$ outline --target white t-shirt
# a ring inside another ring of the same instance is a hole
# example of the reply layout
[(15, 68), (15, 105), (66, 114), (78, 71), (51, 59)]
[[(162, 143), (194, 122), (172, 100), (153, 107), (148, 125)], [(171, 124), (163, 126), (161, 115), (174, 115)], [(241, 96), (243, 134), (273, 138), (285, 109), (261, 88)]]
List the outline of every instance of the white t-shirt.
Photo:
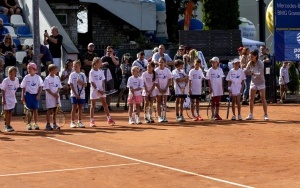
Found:
[(15, 105), (17, 102), (15, 94), (18, 87), (19, 89), (19, 82), (18, 77), (17, 79), (16, 76), (14, 81), (10, 80), (10, 78), (6, 78), (3, 80), (1, 88), (5, 91), (5, 98), (6, 102), (3, 108), (5, 109), (3, 110), (10, 110), (15, 108)]
[(130, 89), (131, 88), (135, 89), (139, 88), (143, 88), (141, 90), (135, 91), (134, 90), (134, 95), (137, 96), (141, 96), (142, 92), (142, 90), (144, 87), (143, 79), (140, 77), (134, 78), (136, 77), (133, 76), (129, 77), (127, 84), (128, 89), (129, 87), (129, 95), (132, 95), (132, 93)]
[[(58, 76), (51, 77), (49, 74), (45, 79), (43, 89), (46, 90), (48, 89), (51, 90), (52, 93), (56, 93), (60, 87), (61, 89), (62, 87), (62, 85), (60, 80)], [(59, 105), (60, 103), (60, 99), (59, 97), (57, 101), (56, 98), (46, 91), (46, 108), (52, 108), (56, 107), (58, 101)]]
[(221, 68), (213, 69), (212, 67), (207, 71), (206, 78), (208, 81), (209, 79), (210, 85), (212, 88), (212, 97), (217, 96), (222, 96), (223, 94), (222, 78), (224, 74)]
[(237, 95), (241, 93), (242, 84), (241, 84), (244, 79), (245, 81), (246, 77), (244, 71), (241, 69), (240, 68), (236, 70), (234, 68), (230, 70), (227, 75), (226, 79), (227, 81), (231, 81), (231, 91), (233, 95)]
[(201, 95), (202, 93), (202, 79), (205, 79), (203, 72), (200, 67), (198, 70), (192, 69), (191, 71), (190, 69), (189, 75), (189, 79), (191, 82), (191, 88), (190, 88), (192, 92), (192, 95)]
[(134, 61), (132, 65), (133, 66), (138, 66), (142, 71), (143, 72), (147, 70), (148, 61), (144, 59), (143, 61), (139, 59), (138, 59)]
[[(146, 71), (142, 73), (142, 77), (141, 77), (144, 83), (144, 88), (147, 88), (148, 91), (152, 88), (154, 84), (157, 84), (157, 76), (153, 82), (153, 78), (154, 74), (155, 74), (157, 73), (151, 74), (150, 74)], [(145, 96), (147, 96), (146, 93), (145, 89), (143, 89), (142, 95)], [(151, 96), (156, 96), (154, 95), (155, 87), (150, 95)]]
[(281, 85), (286, 84), (290, 82), (289, 76), (289, 72), (288, 71), (290, 66), (288, 64), (285, 68), (281, 67), (280, 70), (279, 84)]
[(89, 73), (89, 83), (93, 83), (92, 82), (96, 85), (97, 88), (95, 89), (91, 84), (90, 89), (90, 99), (99, 99), (101, 97), (105, 97), (105, 93), (104, 95), (101, 95), (98, 91), (98, 90), (105, 91), (105, 88), (103, 86), (103, 82), (105, 79), (104, 71), (102, 70), (96, 70), (92, 69)]
[(41, 87), (43, 86), (43, 82), (42, 78), (38, 75), (36, 74), (33, 76), (32, 76), (29, 74), (27, 74), (23, 79), (21, 83), (21, 88), (25, 88), (25, 91), (31, 94), (37, 94), (40, 86)]
[[(80, 99), (85, 99), (85, 87), (81, 86), (83, 85), (78, 85), (78, 88), (77, 87), (77, 79), (81, 79), (84, 83), (87, 83), (87, 80), (85, 74), (81, 72), (80, 73), (72, 72), (69, 77), (68, 84), (73, 84), (74, 89), (77, 94), (79, 93), (78, 89), (79, 87), (79, 90), (83, 89), (82, 90), (80, 94)], [(71, 91), (71, 95), (69, 96), (74, 97), (75, 97), (75, 92), (74, 94), (72, 90)]]
[[(172, 78), (172, 74), (170, 70), (168, 68), (160, 69), (158, 66), (155, 70), (156, 74), (157, 74), (157, 78), (158, 82), (157, 83), (161, 89), (165, 89), (167, 85), (169, 80)], [(169, 92), (169, 88), (167, 88), (167, 93)]]
[[(177, 82), (176, 79), (183, 78), (187, 76), (185, 72), (183, 71), (185, 70), (180, 70), (176, 69), (172, 71), (173, 81), (175, 92), (176, 95), (180, 95), (187, 94), (188, 90), (188, 83), (186, 82)], [(183, 94), (180, 88), (184, 88), (184, 92)]]

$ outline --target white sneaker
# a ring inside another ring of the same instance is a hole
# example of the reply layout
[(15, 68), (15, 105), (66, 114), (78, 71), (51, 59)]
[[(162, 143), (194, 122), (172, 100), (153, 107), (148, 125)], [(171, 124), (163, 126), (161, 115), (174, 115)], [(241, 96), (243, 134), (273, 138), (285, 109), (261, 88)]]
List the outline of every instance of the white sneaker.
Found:
[(133, 118), (129, 118), (129, 124), (132, 124), (130, 125), (134, 124)]
[(71, 122), (70, 127), (72, 128), (76, 128), (78, 126), (74, 123), (76, 122)]
[(84, 108), (87, 109), (89, 108), (88, 104), (86, 103), (85, 102)]
[(238, 120), (243, 120), (241, 115), (239, 113), (238, 118)]
[(182, 114), (181, 118), (181, 122), (185, 122), (186, 121), (184, 117), (183, 116)]
[(160, 123), (164, 122), (164, 120), (160, 115), (158, 118), (158, 122)]
[(176, 119), (179, 123), (181, 120), (181, 116), (176, 116)]
[(142, 124), (142, 122), (141, 122), (139, 117), (137, 117), (136, 122), (138, 124)]
[(264, 120), (267, 121), (269, 120), (267, 113), (265, 116), (264, 114)]
[(163, 122), (168, 122), (168, 120), (165, 116), (163, 119)]
[(236, 120), (236, 116), (234, 115), (233, 114), (231, 120)]
[(77, 125), (79, 128), (85, 128), (85, 127), (82, 122), (78, 122)]
[(94, 120), (91, 120), (90, 123), (90, 127), (95, 127), (96, 126)]
[(252, 114), (249, 114), (246, 118), (246, 120), (253, 120), (254, 118)]

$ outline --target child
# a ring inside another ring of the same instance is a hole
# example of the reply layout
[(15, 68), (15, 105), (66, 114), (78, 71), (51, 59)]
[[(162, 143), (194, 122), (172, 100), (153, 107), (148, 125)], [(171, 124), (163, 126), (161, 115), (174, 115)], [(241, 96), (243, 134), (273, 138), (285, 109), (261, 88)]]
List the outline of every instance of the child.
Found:
[(3, 108), (5, 115), (5, 127), (4, 131), (9, 132), (13, 132), (14, 130), (12, 126), (9, 124), (11, 123), (12, 111), (15, 107), (15, 105), (17, 102), (15, 94), (17, 89), (19, 86), (19, 81), (17, 77), (16, 76), (17, 71), (16, 67), (10, 67), (8, 70), (9, 77), (4, 79), (2, 83), (2, 100)]
[[(70, 127), (73, 128), (79, 127), (80, 128), (85, 128), (84, 124), (81, 121), (82, 111), (82, 107), (84, 103), (85, 105), (85, 88), (87, 85), (87, 81), (86, 77), (84, 73), (80, 71), (81, 65), (81, 61), (77, 60), (73, 62), (73, 64), (74, 72), (71, 73), (69, 77), (68, 84), (70, 85), (71, 89), (71, 96), (70, 94), (72, 106), (71, 115), (71, 122)], [(78, 109), (78, 123), (76, 124), (74, 120), (75, 117), (76, 109)]]
[(179, 122), (184, 122), (185, 120), (183, 116), (183, 106), (184, 100), (187, 96), (188, 86), (187, 88), (187, 83), (189, 79), (189, 78), (184, 71), (185, 70), (182, 70), (184, 63), (182, 60), (175, 60), (174, 65), (175, 63), (175, 70), (172, 71), (173, 81), (175, 92), (176, 101), (175, 106), (176, 116), (176, 120)]
[[(38, 75), (36, 74), (37, 68), (36, 64), (32, 62), (27, 65), (27, 70), (28, 74), (24, 77), (21, 83), (22, 92), (21, 97), (22, 102), (33, 112), (34, 124), (34, 128), (35, 130), (39, 130), (39, 126), (37, 125), (38, 109), (40, 97), (42, 90), (43, 83), (42, 78)], [(27, 130), (32, 130), (32, 127), (30, 123), (27, 126)]]
[(241, 68), (239, 68), (240, 66), (240, 61), (239, 59), (235, 59), (232, 61), (233, 67), (228, 73), (226, 79), (228, 82), (228, 86), (229, 96), (231, 97), (232, 101), (232, 112), (233, 114), (231, 120), (236, 120), (235, 109), (235, 104), (237, 105), (238, 109), (238, 120), (242, 120), (241, 111), (241, 95), (243, 91), (244, 81), (246, 78), (245, 74)]
[(223, 72), (221, 68), (219, 68), (219, 58), (217, 57), (213, 57), (211, 60), (212, 66), (208, 71), (206, 75), (206, 79), (208, 80), (209, 90), (210, 88), (211, 102), (211, 108), (212, 114), (211, 119), (214, 120), (222, 120), (222, 119), (219, 115), (219, 110), (221, 97), (223, 94), (223, 87), (222, 82)]
[[(45, 78), (44, 83), (43, 89), (46, 90), (46, 102), (47, 114), (46, 119), (47, 123), (46, 126), (46, 130), (60, 129), (60, 128), (56, 123), (56, 108), (57, 104), (60, 104), (60, 97), (59, 92), (62, 87), (59, 77), (56, 74), (58, 73), (58, 69), (56, 65), (54, 64), (50, 64), (48, 67), (49, 75)], [(50, 117), (52, 113), (52, 116), (53, 128), (51, 127), (50, 122)]]
[(63, 99), (68, 97), (69, 97), (70, 93), (70, 88), (68, 84), (68, 80), (71, 73), (72, 71), (73, 73), (72, 67), (73, 69), (73, 60), (69, 59), (67, 59), (64, 69), (61, 74), (61, 79), (60, 77), (61, 83), (63, 87), (61, 92), (62, 96)]
[(114, 122), (111, 118), (109, 112), (108, 107), (106, 103), (106, 96), (104, 92), (104, 84), (105, 78), (104, 73), (101, 69), (102, 65), (102, 62), (100, 58), (99, 57), (95, 57), (92, 62), (92, 69), (89, 73), (89, 81), (91, 85), (90, 90), (90, 98), (91, 102), (90, 115), (90, 125), (91, 127), (95, 127), (94, 118), (94, 111), (96, 104), (96, 99), (100, 99), (105, 112), (107, 114), (107, 118), (108, 124), (114, 124)]
[(288, 90), (288, 85), (286, 84), (288, 84), (290, 80), (289, 78), (289, 74), (288, 70), (290, 66), (290, 62), (289, 64), (286, 60), (284, 63), (283, 61), (282, 67), (280, 69), (280, 75), (279, 79), (280, 89), (280, 103), (284, 103), (285, 92)]
[[(145, 123), (154, 123), (154, 121), (152, 117), (152, 105), (149, 104), (153, 104), (154, 100), (154, 99), (156, 96), (155, 87), (157, 83), (156, 74), (154, 70), (155, 66), (155, 64), (154, 62), (150, 62), (147, 66), (147, 71), (143, 72), (142, 77), (144, 84), (144, 88), (142, 94), (142, 95), (144, 98), (144, 114), (145, 112), (144, 119)], [(149, 107), (149, 117), (147, 117), (147, 110)]]
[[(129, 102), (129, 124), (134, 124), (134, 121), (136, 121), (137, 124), (142, 124), (139, 117), (140, 111), (140, 104), (143, 100), (142, 95), (142, 90), (144, 87), (143, 81), (141, 77), (139, 77), (139, 67), (135, 66), (134, 65), (131, 69), (132, 76), (128, 78), (127, 86), (129, 89), (128, 104)], [(133, 120), (132, 116), (133, 110), (133, 104), (137, 105), (136, 106), (137, 119), (135, 120)]]
[[(200, 68), (201, 64), (201, 60), (199, 59), (195, 59), (194, 64), (194, 69), (190, 70), (189, 75), (189, 81), (188, 83), (189, 93), (191, 101), (191, 112), (194, 118), (192, 119), (195, 121), (203, 121), (203, 119), (200, 115), (199, 110), (199, 103), (201, 98), (202, 90), (202, 80), (204, 77), (204, 75), (202, 69)], [(195, 107), (194, 105), (196, 102), (196, 109), (194, 107)], [(196, 110), (196, 113), (195, 112), (195, 111)]]
[(172, 78), (172, 74), (170, 70), (167, 68), (166, 67), (166, 60), (164, 57), (160, 57), (158, 63), (159, 66), (155, 69), (156, 75), (157, 73), (158, 84), (156, 85), (157, 89), (156, 91), (157, 99), (157, 111), (159, 115), (158, 120), (158, 122), (168, 122), (167, 118), (165, 117), (161, 117), (161, 109), (162, 99), (163, 97), (166, 104), (167, 99), (168, 94), (169, 96), (169, 87), (171, 83)]

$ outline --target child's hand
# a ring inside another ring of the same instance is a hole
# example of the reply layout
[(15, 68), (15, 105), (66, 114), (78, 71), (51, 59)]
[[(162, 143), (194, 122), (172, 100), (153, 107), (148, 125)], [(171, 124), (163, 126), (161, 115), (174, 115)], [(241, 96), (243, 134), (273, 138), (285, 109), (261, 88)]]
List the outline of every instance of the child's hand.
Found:
[(36, 100), (40, 100), (40, 95), (37, 95), (36, 98)]
[(84, 83), (82, 80), (78, 79), (77, 80), (77, 84), (81, 85), (85, 84)]
[(104, 94), (104, 91), (98, 90), (98, 93), (102, 95)]
[(3, 99), (2, 104), (5, 105), (6, 103), (5, 99), (4, 101)]
[(25, 103), (25, 98), (22, 97), (21, 100), (24, 105)]
[(75, 94), (76, 99), (80, 99), (80, 96), (76, 94), (76, 96)]
[(59, 95), (58, 93), (54, 93), (53, 95), (56, 99), (60, 96)]

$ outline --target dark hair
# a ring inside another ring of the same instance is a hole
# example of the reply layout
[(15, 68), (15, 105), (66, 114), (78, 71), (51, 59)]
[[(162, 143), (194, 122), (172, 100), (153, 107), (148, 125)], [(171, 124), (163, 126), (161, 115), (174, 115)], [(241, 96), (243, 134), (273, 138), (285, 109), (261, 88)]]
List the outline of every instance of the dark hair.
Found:
[(137, 54), (141, 56), (145, 55), (144, 51), (141, 51)]
[(258, 50), (254, 50), (249, 53), (251, 54), (258, 57), (259, 51)]
[(177, 60), (176, 59), (174, 63), (175, 67), (177, 67), (184, 64), (184, 62), (182, 60), (178, 59)]
[[(154, 82), (156, 78), (156, 73), (154, 69), (153, 70), (153, 80), (152, 81)], [(155, 68), (155, 64), (152, 60), (148, 65), (149, 65), (154, 68)]]

